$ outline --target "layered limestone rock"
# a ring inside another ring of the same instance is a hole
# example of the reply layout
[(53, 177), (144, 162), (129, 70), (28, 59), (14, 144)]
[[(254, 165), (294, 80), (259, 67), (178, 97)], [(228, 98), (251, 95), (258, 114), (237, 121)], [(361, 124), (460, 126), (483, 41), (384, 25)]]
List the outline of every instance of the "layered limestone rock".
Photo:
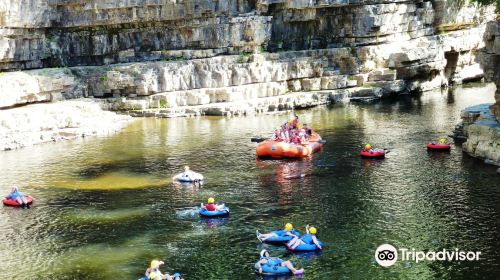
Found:
[(485, 45), (482, 55), (481, 63), (484, 70), (486, 79), (495, 83), (497, 87), (496, 93), (495, 94), (496, 104), (492, 105), (492, 111), (496, 115), (496, 119), (500, 122), (500, 21), (489, 22), (484, 35)]
[[(144, 0), (126, 1), (34, 0), (28, 1), (7, 0), (0, 2), (0, 22), (4, 28), (0, 29), (0, 69), (13, 70), (55, 66), (60, 68), (3, 73), (0, 82), (0, 109), (34, 102), (58, 100), (62, 98), (93, 97), (108, 99), (103, 108), (114, 110), (166, 110), (183, 112), (193, 106), (203, 106), (199, 113), (220, 112), (219, 108), (233, 108), (237, 104), (246, 112), (305, 106), (349, 98), (375, 98), (403, 92), (421, 91), (480, 78), (484, 75), (477, 61), (477, 50), (484, 46), (485, 22), (494, 18), (493, 7), (459, 6), (447, 0), (422, 1), (332, 0), (305, 1), (263, 0), (248, 1), (234, 0)], [(300, 92), (312, 92), (295, 98), (289, 96)], [(309, 96), (319, 97), (312, 103)]]
[(467, 140), (463, 145), (463, 150), (472, 156), (484, 159), (486, 163), (495, 164), (500, 166), (500, 23), (498, 20), (488, 23), (484, 36), (485, 46), (480, 55), (481, 66), (484, 70), (486, 79), (496, 84), (495, 103), (490, 106), (487, 104), (475, 106), (468, 108), (462, 112), (463, 126), (463, 133)]
[(473, 156), (484, 159), (488, 163), (495, 164), (500, 166), (500, 125), (491, 113), (490, 104), (483, 104), (470, 107), (466, 109), (462, 112), (462, 118), (464, 127), (463, 130), (467, 140), (462, 146), (464, 151)]
[(89, 100), (83, 101), (72, 100), (48, 104), (38, 104), (7, 110), (0, 110), (0, 150), (8, 150), (20, 148), (46, 142), (51, 142), (82, 137), (100, 135), (108, 135), (121, 130), (131, 119), (129, 116), (121, 115), (102, 110), (98, 104)]
[(77, 93), (75, 78), (69, 69), (44, 69), (37, 70), (0, 73), (0, 108), (3, 108), (31, 103), (56, 101), (72, 97), (72, 94)]
[(85, 1), (77, 0), (32, 0), (28, 1), (4, 0), (0, 4), (0, 25), (4, 27), (0, 31), (0, 69), (24, 69), (44, 67), (86, 65), (99, 65), (119, 62), (152, 60), (168, 56), (168, 50), (196, 49), (207, 50), (206, 55), (231, 52), (235, 50), (255, 48), (265, 42), (270, 32), (270, 17), (263, 15), (255, 15), (255, 1), (227, 0), (202, 0), (186, 1), (164, 0), (142, 0), (130, 1), (112, 0), (108, 1), (94, 0)]

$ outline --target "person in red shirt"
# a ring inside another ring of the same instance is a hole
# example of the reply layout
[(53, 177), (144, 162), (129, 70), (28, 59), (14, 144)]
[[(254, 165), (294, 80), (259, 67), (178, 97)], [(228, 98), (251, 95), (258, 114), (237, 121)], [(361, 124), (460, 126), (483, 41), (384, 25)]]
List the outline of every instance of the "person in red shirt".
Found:
[(208, 203), (204, 205), (202, 203), (202, 207), (209, 211), (213, 211), (217, 210), (217, 207), (216, 207), (214, 198), (210, 197), (209, 199), (208, 197)]

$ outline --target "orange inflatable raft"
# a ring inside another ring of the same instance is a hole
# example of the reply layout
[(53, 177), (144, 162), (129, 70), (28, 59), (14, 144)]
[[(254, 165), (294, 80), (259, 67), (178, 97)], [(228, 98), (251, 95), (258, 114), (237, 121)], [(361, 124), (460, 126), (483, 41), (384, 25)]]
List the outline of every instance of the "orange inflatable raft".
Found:
[(256, 149), (256, 153), (258, 157), (283, 158), (295, 158), (306, 157), (320, 150), (322, 146), (321, 141), (322, 140), (319, 134), (313, 132), (307, 143), (301, 145), (288, 143), (282, 141), (266, 140), (262, 142), (258, 145)]

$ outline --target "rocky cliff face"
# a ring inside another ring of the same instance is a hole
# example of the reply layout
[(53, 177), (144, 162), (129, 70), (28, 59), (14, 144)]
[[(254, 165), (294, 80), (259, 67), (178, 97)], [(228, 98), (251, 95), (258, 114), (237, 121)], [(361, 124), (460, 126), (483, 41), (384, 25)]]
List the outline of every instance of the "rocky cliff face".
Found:
[(463, 143), (462, 147), (465, 152), (474, 157), (485, 159), (486, 163), (500, 166), (500, 124), (491, 113), (489, 104), (483, 104), (467, 108), (461, 113), (464, 136), (467, 137), (467, 141)]
[[(484, 35), (485, 47), (481, 50), (480, 57), (481, 66), (484, 70), (486, 79), (496, 84), (496, 91), (495, 95), (496, 103), (492, 105), (486, 104), (466, 108), (462, 113), (462, 124), (458, 127), (462, 126), (463, 133), (467, 140), (463, 145), (463, 150), (472, 156), (484, 159), (486, 163), (500, 165), (500, 22), (497, 20), (488, 23)], [(498, 171), (500, 174), (500, 167)]]
[(485, 48), (483, 50), (481, 62), (482, 66), (484, 69), (486, 79), (495, 83), (497, 88), (495, 96), (496, 102), (497, 103), (492, 106), (492, 110), (495, 115), (499, 123), (500, 121), (500, 21), (494, 21), (488, 23), (486, 31), (484, 35), (485, 44)]
[(96, 0), (85, 1), (77, 0), (4, 0), (0, 5), (0, 24), (5, 27), (0, 34), (0, 60), (2, 69), (24, 69), (48, 67), (84, 65), (100, 65), (119, 62), (153, 60), (162, 57), (162, 52), (170, 50), (197, 49), (210, 50), (213, 54), (233, 52), (243, 48), (247, 49), (265, 43), (270, 32), (270, 17), (262, 15), (255, 15), (255, 1), (227, 0), (206, 1), (146, 0), (125, 1), (117, 0), (106, 1)]
[[(50, 67), (59, 69), (1, 73), (1, 108), (34, 102), (76, 97), (108, 98), (107, 109), (120, 110), (161, 108), (167, 113), (194, 105), (195, 113), (226, 114), (236, 108), (252, 111), (314, 105), (333, 100), (355, 97), (378, 97), (393, 93), (423, 90), (483, 77), (483, 72), (478, 64), (477, 50), (482, 48), (485, 23), (495, 17), (493, 7), (480, 8), (473, 6), (457, 7), (455, 1), (443, 0), (426, 1), (372, 0), (258, 0), (252, 1), (230, 0), (136, 0), (132, 1), (68, 0), (3, 0), (0, 7), (0, 67), (5, 71)], [(305, 98), (298, 98), (297, 91)]]

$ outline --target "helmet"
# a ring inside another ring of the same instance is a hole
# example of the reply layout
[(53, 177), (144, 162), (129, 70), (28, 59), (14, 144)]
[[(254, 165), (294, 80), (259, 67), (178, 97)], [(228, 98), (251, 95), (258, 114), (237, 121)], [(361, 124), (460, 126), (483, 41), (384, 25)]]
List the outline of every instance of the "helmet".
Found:
[(310, 234), (316, 234), (317, 233), (317, 229), (314, 227), (310, 227), (309, 230)]
[(209, 198), (208, 199), (208, 203), (213, 204), (215, 201), (216, 200), (212, 197), (211, 197)]
[(372, 146), (370, 144), (366, 144), (365, 147), (366, 150), (368, 150), (372, 149)]
[(263, 258), (264, 258), (266, 253), (268, 253), (269, 254), (267, 250), (263, 249), (260, 253), (260, 257)]
[(185, 171), (188, 171), (190, 169), (189, 166), (185, 165), (187, 166), (184, 166)]
[(443, 137), (439, 139), (439, 143), (441, 144), (445, 144), (446, 142), (446, 138)]
[(293, 225), (290, 223), (286, 223), (285, 226), (285, 230), (289, 231), (293, 229)]
[(161, 264), (165, 263), (163, 261), (153, 260), (151, 262), (150, 268), (158, 268)]

